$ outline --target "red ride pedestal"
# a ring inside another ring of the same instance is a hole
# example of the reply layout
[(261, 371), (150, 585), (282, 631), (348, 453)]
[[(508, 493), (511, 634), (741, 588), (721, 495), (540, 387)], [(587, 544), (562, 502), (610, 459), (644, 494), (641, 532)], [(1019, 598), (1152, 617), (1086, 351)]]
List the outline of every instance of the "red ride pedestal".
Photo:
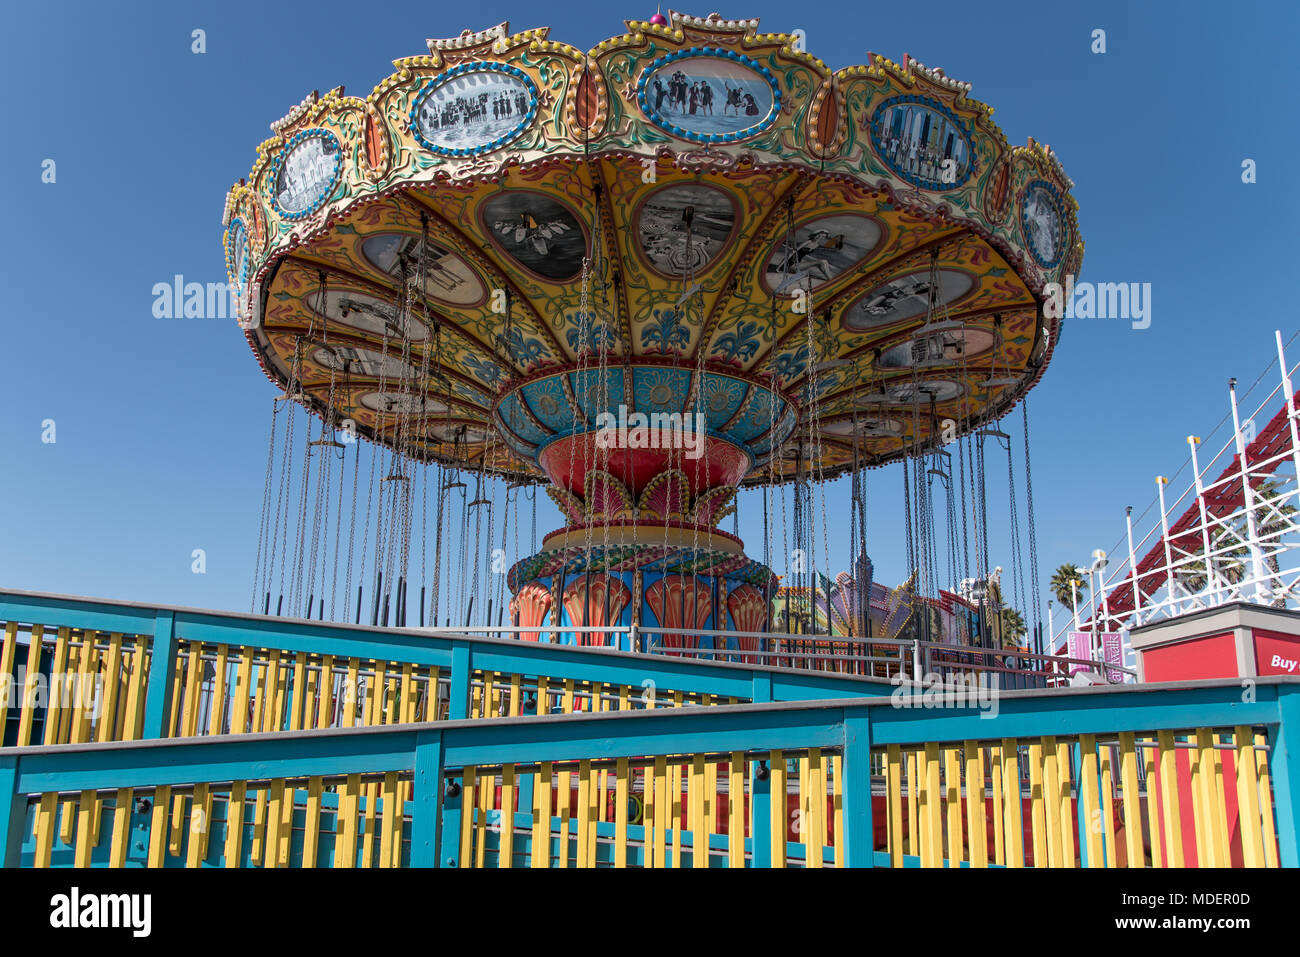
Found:
[[(1258, 676), (1300, 674), (1300, 612), (1248, 603), (1234, 603), (1172, 619), (1157, 621), (1132, 629), (1129, 639), (1137, 657), (1139, 681), (1160, 682), (1232, 677), (1247, 679)], [(1192, 751), (1180, 748), (1176, 754), (1179, 814), (1188, 867), (1196, 864), (1196, 832), (1191, 774)], [(1236, 789), (1224, 788), (1227, 834), (1233, 866), (1242, 866)], [(1232, 751), (1216, 751), (1224, 781), (1235, 781), (1235, 764)], [(1158, 787), (1149, 791), (1161, 800)], [(1243, 695), (1250, 691), (1243, 683)]]

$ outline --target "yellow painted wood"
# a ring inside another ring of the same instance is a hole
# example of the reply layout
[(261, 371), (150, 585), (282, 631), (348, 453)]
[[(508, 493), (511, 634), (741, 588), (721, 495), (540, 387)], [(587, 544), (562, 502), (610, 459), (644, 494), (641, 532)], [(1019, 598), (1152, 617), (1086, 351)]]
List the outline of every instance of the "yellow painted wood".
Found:
[(461, 801), (462, 805), (459, 862), (459, 868), (472, 868), (474, 864), (473, 848), (474, 844), (474, 818), (477, 790), (477, 768), (473, 766), (466, 766), (463, 771), (462, 780)]
[[(110, 634), (109, 647), (104, 658), (104, 672), (103, 695), (94, 740), (102, 743), (113, 739), (119, 705), (120, 676), (122, 668), (122, 633), (117, 632)], [(3, 718), (0, 718), (0, 739), (3, 732)]]
[(16, 744), (21, 747), (32, 744), (31, 735), (36, 707), (36, 697), (34, 692), (39, 678), (43, 628), (39, 625), (33, 625), (30, 632), (28, 653), (19, 721), (19, 728)]
[(1174, 736), (1172, 731), (1160, 731), (1157, 736), (1159, 745), (1160, 791), (1167, 859), (1170, 867), (1180, 868), (1184, 867), (1184, 853), (1182, 845), (1181, 822)]
[(1072, 868), (1077, 866), (1075, 843), (1075, 831), (1077, 820), (1071, 798), (1071, 782), (1072, 770), (1071, 745), (1065, 741), (1057, 739), (1057, 777), (1059, 789), (1058, 819), (1061, 827), (1062, 866)]
[(843, 839), (844, 829), (843, 804), (843, 786), (842, 757), (834, 754), (831, 758), (832, 778), (832, 804), (834, 840), (835, 866), (839, 868), (845, 867), (845, 843)]
[(579, 869), (588, 867), (588, 843), (591, 837), (589, 832), (592, 825), (588, 812), (588, 808), (591, 802), (590, 792), (591, 786), (591, 764), (589, 760), (579, 762), (577, 809), (578, 816), (577, 825), (577, 844), (576, 865)]
[(821, 756), (819, 749), (810, 749), (807, 757), (800, 760), (800, 805), (803, 811), (802, 830), (806, 868), (819, 868), (823, 867), (823, 840), (822, 825), (825, 809), (824, 785), (819, 787)]
[(314, 868), (318, 866), (319, 852), (322, 781), (320, 777), (311, 777), (308, 782), (307, 794), (304, 817), (304, 834), (301, 859), (301, 867), (306, 868)]
[(1222, 799), (1221, 771), (1216, 774), (1217, 756), (1215, 737), (1209, 728), (1196, 729), (1196, 752), (1198, 757), (1200, 808), (1203, 821), (1203, 838), (1206, 857), (1198, 858), (1199, 866), (1223, 867), (1230, 866), (1226, 837), (1219, 825), (1220, 807)]
[(1143, 763), (1145, 776), (1147, 797), (1146, 812), (1152, 867), (1157, 868), (1164, 866), (1164, 857), (1161, 838), (1162, 826), (1160, 818), (1160, 803), (1157, 797), (1159, 785), (1155, 750), (1151, 746), (1151, 742), (1144, 742), (1145, 746), (1140, 749), (1139, 758)]
[(614, 868), (621, 869), (626, 868), (628, 815), (630, 796), (630, 770), (628, 758), (617, 758), (615, 771), (614, 844)]
[(693, 868), (707, 868), (709, 856), (709, 838), (708, 815), (706, 811), (705, 790), (707, 782), (705, 756), (701, 753), (696, 753), (692, 758), (688, 787), (689, 801), (688, 820), (692, 835), (692, 848), (691, 855)]
[(479, 786), (477, 800), (477, 816), (475, 866), (480, 869), (484, 868), (486, 863), (486, 836), (488, 821), (491, 812), (494, 808), (495, 772), (488, 774), (479, 773)]
[(672, 836), (672, 858), (670, 866), (680, 868), (684, 866), (684, 836), (686, 809), (683, 805), (683, 797), (682, 764), (675, 758), (669, 766), (670, 809)]
[(785, 759), (782, 751), (770, 751), (769, 756), (770, 798), (771, 860), (774, 868), (786, 868), (787, 828), (787, 804), (786, 800), (787, 784), (786, 779), (787, 775)]
[(267, 665), (267, 692), (264, 698), (261, 729), (264, 733), (277, 732), (284, 728), (284, 704), (286, 675), (282, 663), (282, 651), (272, 648)]
[[(891, 867), (900, 868), (904, 866), (904, 857), (902, 784), (903, 764), (901, 745), (891, 744), (886, 747), (885, 760), (886, 803), (887, 819), (887, 845), (890, 856)], [(837, 844), (844, 843), (837, 838)]]
[(359, 701), (361, 693), (360, 684), (360, 661), (358, 657), (349, 658), (341, 696), (342, 727), (348, 728), (355, 727)]
[(295, 789), (286, 785), (279, 807), (279, 817), (280, 821), (277, 839), (273, 849), (277, 859), (277, 867), (284, 868), (289, 866), (292, 847), (292, 835), (294, 804), (293, 796)]
[(960, 759), (956, 748), (944, 748), (944, 799), (947, 822), (947, 866), (951, 868), (959, 867), (964, 858), (963, 822), (962, 807)]
[(968, 858), (972, 867), (988, 868), (987, 821), (984, 791), (984, 773), (982, 751), (976, 741), (968, 740), (964, 743), (967, 826), (969, 849)]
[(358, 836), (358, 807), (361, 791), (361, 782), (359, 773), (347, 776), (339, 798), (339, 813), (343, 820), (341, 830), (336, 823), (336, 845), (333, 867), (355, 868), (357, 864)]
[(93, 740), (93, 726), (96, 709), (96, 687), (99, 670), (100, 653), (94, 646), (97, 633), (87, 632), (78, 665), (78, 678), (77, 697), (74, 701), (72, 715), (74, 723), (71, 743), (86, 743)]
[(34, 825), (35, 844), (33, 866), (37, 868), (48, 868), (50, 864), (54, 838), (57, 828), (56, 818), (57, 794), (50, 792), (41, 795), (35, 814)]
[(364, 784), (364, 807), (361, 824), (362, 828), (360, 868), (370, 868), (374, 866), (376, 847), (375, 839), (378, 826), (378, 808), (380, 787), (379, 782), (372, 780)]
[(125, 868), (129, 848), (131, 813), (134, 801), (132, 789), (119, 789), (116, 793), (113, 810), (109, 865), (110, 868)]
[(251, 693), (252, 671), (252, 649), (242, 648), (240, 652), (240, 660), (236, 674), (235, 690), (230, 732), (234, 734), (248, 733), (249, 728), (249, 705)]
[(919, 856), (921, 844), (921, 827), (919, 813), (920, 777), (918, 773), (919, 753), (910, 749), (905, 756), (907, 783), (908, 847), (908, 856)]
[(1120, 732), (1119, 737), (1119, 755), (1126, 856), (1126, 865), (1131, 868), (1145, 868), (1145, 858), (1138, 770), (1138, 756), (1136, 751), (1135, 736), (1133, 732)]
[(254, 685), (252, 715), (250, 723), (250, 733), (264, 733), (267, 723), (267, 713), (273, 705), (267, 701), (274, 695), (273, 681), (274, 677), (269, 668), (268, 663), (255, 657), (253, 661), (253, 669)]
[(990, 745), (989, 750), (989, 763), (993, 828), (994, 865), (1006, 866), (1005, 802), (1003, 792), (1003, 767), (1002, 748), (998, 745)]
[[(552, 766), (550, 762), (542, 762), (533, 776), (533, 803), (532, 807), (533, 819), (531, 845), (531, 868), (550, 868), (550, 851), (552, 788)], [(539, 690), (539, 709), (542, 697)]]
[(666, 834), (671, 807), (671, 802), (668, 792), (667, 760), (665, 756), (656, 756), (654, 760), (654, 779), (652, 796), (654, 823), (653, 846), (654, 868), (667, 868), (666, 847)]
[[(1231, 867), (1230, 846), (1228, 831), (1226, 798), (1227, 792), (1223, 765), (1224, 755), (1220, 748), (1211, 746), (1211, 759), (1213, 778), (1211, 789), (1214, 832), (1214, 839), (1216, 843), (1216, 854), (1224, 867)], [(1211, 732), (1211, 744), (1219, 743), (1219, 736)]]
[(60, 839), (62, 843), (69, 846), (73, 844), (76, 820), (77, 800), (66, 800), (61, 804), (60, 823)]
[(731, 752), (728, 767), (729, 776), (728, 785), (728, 867), (743, 869), (745, 865), (745, 793), (746, 761), (743, 751)]
[(174, 856), (181, 856), (185, 832), (189, 822), (186, 807), (189, 799), (184, 794), (176, 794), (172, 800), (172, 810), (170, 822), (169, 851)]
[(229, 644), (217, 644), (214, 671), (212, 701), (206, 734), (219, 735), (224, 733), (227, 710), (229, 658)]
[(161, 868), (164, 864), (168, 848), (168, 817), (171, 798), (170, 787), (160, 786), (155, 791), (152, 807), (148, 849), (147, 854), (147, 868)]
[(1005, 737), (1002, 741), (1002, 780), (1004, 808), (1004, 835), (1006, 843), (1006, 866), (1014, 868), (1024, 868), (1023, 813), (1019, 750), (1017, 740)]
[[(442, 702), (440, 688), (440, 668), (431, 666), (429, 677), (425, 720), (442, 720)], [(546, 678), (538, 678), (538, 713), (549, 713), (549, 706), (547, 703), (545, 711), (540, 710), (548, 698), (546, 691)]]
[(196, 733), (203, 673), (200, 657), (201, 647), (200, 642), (190, 642), (185, 661), (184, 685), (180, 737), (193, 737)]
[(207, 799), (210, 787), (205, 783), (197, 783), (194, 787), (194, 792), (190, 816), (188, 842), (186, 850), (186, 868), (196, 868), (200, 867), (206, 855), (206, 836), (211, 828), (207, 808)]
[[(6, 622), (3, 643), (0, 647), (0, 676), (9, 675), (12, 679), (16, 657), (18, 622)], [(0, 741), (4, 741), (4, 735), (10, 702), (5, 702), (5, 707), (0, 708)], [(22, 689), (16, 689), (20, 694)]]
[(1105, 841), (1105, 862), (1107, 867), (1116, 867), (1118, 862), (1114, 807), (1115, 802), (1113, 760), (1114, 750), (1112, 746), (1104, 745), (1099, 752), (1100, 778), (1100, 800), (1102, 812), (1101, 824)]
[(401, 848), (400, 843), (400, 824), (401, 816), (398, 811), (397, 772), (387, 772), (384, 777), (382, 793), (382, 815), (380, 824), (381, 834), (379, 868), (391, 868), (400, 865)]
[(585, 848), (588, 868), (595, 868), (597, 859), (597, 821), (598, 817), (596, 804), (598, 793), (596, 772), (589, 769), (588, 774), (589, 779), (588, 800), (586, 811), (589, 826)]
[(921, 863), (923, 867), (939, 868), (943, 866), (943, 831), (940, 750), (937, 742), (930, 742), (925, 745), (924, 760), (924, 789), (921, 794), (919, 813), (922, 818), (924, 831), (921, 846)]
[(182, 654), (187, 653), (188, 647), (188, 642), (178, 642), (177, 654), (174, 669), (170, 675), (165, 677), (169, 684), (169, 692), (168, 725), (164, 730), (164, 737), (172, 737), (184, 732), (180, 723), (181, 711), (181, 702), (183, 689), (182, 678), (182, 667), (183, 661)]
[[(51, 684), (46, 706), (43, 733), (43, 744), (47, 746), (66, 742), (63, 732), (68, 723), (66, 703), (62, 700), (63, 696), (62, 680), (53, 680)], [(69, 672), (69, 628), (61, 627), (57, 632), (50, 672), (51, 676), (59, 676)]]
[(240, 867), (242, 863), (243, 828), (247, 785), (245, 781), (236, 781), (232, 783), (228, 798), (226, 812), (226, 829), (223, 856), (224, 865), (227, 869)]
[(1085, 823), (1085, 832), (1081, 837), (1081, 843), (1087, 850), (1088, 868), (1101, 868), (1104, 864), (1104, 848), (1111, 845), (1104, 845), (1102, 816), (1110, 809), (1100, 801), (1098, 786), (1099, 769), (1095, 735), (1085, 734), (1080, 736), (1081, 766), (1079, 788), (1079, 800)]
[(265, 862), (266, 854), (267, 824), (268, 807), (270, 794), (268, 787), (261, 787), (256, 789), (253, 820), (253, 837), (250, 849), (251, 862), (255, 865)]
[(1238, 806), (1239, 826), (1244, 866), (1248, 868), (1264, 867), (1263, 839), (1260, 818), (1260, 803), (1253, 737), (1250, 728), (1243, 726), (1234, 727), (1236, 790)]
[(502, 767), (502, 791), (501, 828), (499, 838), (499, 855), (498, 866), (502, 868), (513, 868), (514, 834), (514, 811), (516, 791), (516, 767), (512, 763)]
[(1033, 843), (1033, 861), (1035, 867), (1054, 866), (1049, 859), (1047, 812), (1048, 798), (1045, 786), (1043, 770), (1044, 762), (1044, 749), (1041, 743), (1035, 740), (1027, 746), (1027, 761), (1029, 766), (1031, 831)]
[(91, 861), (91, 854), (94, 846), (92, 839), (93, 834), (92, 817), (98, 807), (94, 790), (83, 790), (78, 803), (79, 812), (77, 817), (74, 858), (74, 866), (78, 868), (89, 868)]
[[(1190, 793), (1192, 808), (1193, 830), (1196, 859), (1199, 866), (1205, 867), (1210, 857), (1206, 834), (1208, 818), (1202, 807), (1202, 784), (1200, 770), (1200, 749), (1193, 747), (1187, 750), (1189, 761), (1191, 786)], [(1188, 742), (1194, 744), (1194, 740)]]
[(1256, 747), (1255, 754), (1259, 783), (1260, 804), (1265, 857), (1265, 866), (1276, 869), (1279, 865), (1278, 852), (1271, 795), (1271, 786), (1266, 736), (1262, 733), (1256, 733), (1255, 738)]

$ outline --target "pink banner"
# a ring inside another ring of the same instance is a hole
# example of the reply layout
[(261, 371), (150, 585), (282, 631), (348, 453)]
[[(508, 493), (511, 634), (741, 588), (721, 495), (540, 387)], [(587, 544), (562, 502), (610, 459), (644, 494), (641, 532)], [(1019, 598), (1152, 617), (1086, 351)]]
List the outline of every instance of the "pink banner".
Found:
[[(1068, 637), (1066, 656), (1073, 659), (1090, 659), (1090, 632), (1069, 632)], [(1081, 671), (1091, 670), (1086, 665), (1071, 663), (1068, 667), (1068, 673), (1072, 676)]]
[[(1122, 637), (1121, 633), (1101, 633), (1100, 637), (1102, 642), (1103, 658), (1106, 664), (1119, 666), (1123, 665)], [(1123, 673), (1113, 669), (1107, 669), (1107, 680), (1115, 684), (1123, 681)]]

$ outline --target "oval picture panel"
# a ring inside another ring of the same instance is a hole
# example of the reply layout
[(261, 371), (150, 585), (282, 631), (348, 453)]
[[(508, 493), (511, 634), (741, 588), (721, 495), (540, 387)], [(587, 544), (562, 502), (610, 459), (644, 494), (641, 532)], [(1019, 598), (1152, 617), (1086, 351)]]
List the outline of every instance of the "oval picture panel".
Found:
[(466, 64), (429, 83), (413, 102), (410, 126), (423, 146), (440, 154), (458, 156), (499, 148), (519, 136), (532, 122), (536, 114), (537, 90), (531, 79), (520, 70), (501, 64)]
[(638, 82), (638, 99), (642, 110), (652, 123), (679, 137), (705, 142), (721, 142), (738, 140), (757, 134), (774, 122), (779, 112), (780, 98), (778, 87), (772, 73), (751, 59), (727, 50), (703, 49), (667, 55), (651, 63)]

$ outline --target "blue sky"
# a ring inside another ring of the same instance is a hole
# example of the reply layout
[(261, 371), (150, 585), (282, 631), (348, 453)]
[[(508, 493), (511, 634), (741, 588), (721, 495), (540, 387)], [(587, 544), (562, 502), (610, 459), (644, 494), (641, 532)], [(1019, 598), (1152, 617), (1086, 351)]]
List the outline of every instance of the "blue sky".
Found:
[[(0, 102), (8, 122), (0, 163), (4, 294), (0, 324), (4, 409), (0, 422), (0, 586), (239, 610), (248, 606), (273, 389), (231, 321), (156, 319), (151, 288), (177, 274), (200, 282), (224, 280), (220, 220), (225, 190), (250, 168), (269, 124), (312, 89), (346, 88), (362, 95), (391, 71), (391, 59), (424, 51), (424, 39), (509, 20), (515, 29), (550, 24), (553, 36), (585, 49), (622, 30), (622, 17), (649, 17), (654, 5), (493, 3), (454, 13), (451, 5), (374, 7), (353, 3), (6, 3), (0, 17)], [(1294, 309), (1282, 301), (1295, 270), (1297, 29), (1296, 5), (1236, 3), (780, 4), (754, 1), (719, 9), (724, 16), (760, 16), (764, 29), (806, 31), (808, 48), (834, 68), (864, 62), (868, 49), (901, 61), (904, 52), (971, 84), (1014, 145), (1032, 136), (1053, 146), (1073, 179), (1086, 251), (1082, 280), (1152, 283), (1152, 323), (1143, 331), (1115, 319), (1070, 321), (1045, 379), (1029, 398), (1042, 574), (1121, 538), (1124, 505), (1144, 506), (1153, 494), (1152, 475), (1173, 472), (1186, 456), (1185, 435), (1206, 432), (1227, 411), (1226, 378), (1252, 381), (1273, 358), (1272, 330), (1296, 330)], [(882, 581), (904, 577), (899, 469), (870, 473), (869, 547)], [(990, 479), (994, 563), (1007, 537), (1005, 484)], [(742, 499), (741, 531), (755, 556), (761, 549), (757, 503)], [(831, 565), (839, 569), (848, 553), (841, 531), (832, 526)], [(191, 54), (191, 30), (206, 30), (207, 53)], [(206, 575), (190, 572), (194, 548), (207, 551)], [(1258, 183), (1240, 181), (1244, 158), (1257, 161)], [(1107, 53), (1090, 52), (1092, 30), (1106, 30)], [(57, 443), (40, 441), (45, 419), (56, 421)], [(57, 182), (40, 181), (45, 159), (56, 160)], [(848, 497), (846, 486), (830, 491), (832, 515)], [(549, 511), (540, 521), (542, 532), (560, 523)]]

